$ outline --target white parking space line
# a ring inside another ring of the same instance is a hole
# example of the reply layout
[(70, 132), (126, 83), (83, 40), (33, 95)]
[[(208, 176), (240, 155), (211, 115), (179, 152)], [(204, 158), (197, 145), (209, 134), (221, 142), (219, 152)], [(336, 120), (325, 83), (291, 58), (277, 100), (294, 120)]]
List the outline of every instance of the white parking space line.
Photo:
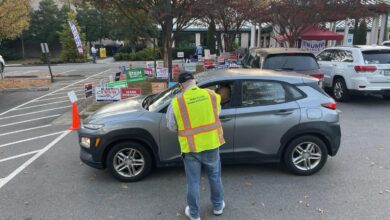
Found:
[(84, 89), (79, 90), (81, 89), (75, 90), (76, 89), (71, 89), (69, 90), (62, 90), (57, 92), (59, 93), (53, 93), (56, 94), (63, 93), (67, 94), (67, 92), (74, 91), (75, 93), (80, 92), (84, 92)]
[(34, 108), (44, 106), (55, 104), (61, 103), (70, 102), (69, 98), (68, 100), (55, 102), (47, 103), (39, 105), (30, 106), (21, 108), (18, 108), (12, 111), (14, 111), (27, 109)]
[(17, 155), (2, 159), (0, 159), (0, 163), (3, 162), (10, 160), (15, 159), (26, 156), (37, 153), (41, 150), (34, 150), (36, 151), (32, 151), (25, 153)]
[[(0, 112), (0, 116), (1, 116), (8, 113), (9, 112), (21, 107), (22, 107), (41, 98), (46, 97), (54, 93), (59, 90), (56, 90), (54, 91), (39, 97), (31, 100), (22, 104), (12, 108), (8, 110), (1, 113)], [(77, 81), (73, 83), (69, 84), (69, 85), (62, 88), (61, 89), (61, 90), (69, 87), (73, 85), (77, 84), (81, 82), (83, 82), (93, 77), (93, 76), (97, 76), (107, 72), (108, 71), (112, 69), (110, 68), (106, 70), (95, 74), (88, 77), (79, 81)]]
[(10, 132), (2, 133), (0, 133), (0, 136), (4, 136), (12, 134), (19, 133), (23, 132), (28, 131), (39, 129), (47, 127), (48, 127), (52, 126), (49, 124), (47, 125), (46, 125), (34, 127), (29, 128), (25, 129), (18, 130)]
[(52, 136), (60, 134), (64, 132), (65, 131), (60, 131), (62, 132), (57, 132), (48, 134), (35, 137), (21, 140), (0, 145), (0, 148), (12, 145), (21, 143), (30, 141), (43, 138)]
[(50, 118), (57, 117), (61, 115), (62, 114), (55, 114), (57, 115), (53, 115), (37, 118), (31, 119), (17, 122), (1, 125), (0, 124), (0, 128), (3, 127), (11, 126), (13, 125), (25, 123), (33, 121), (34, 121)]
[(61, 97), (56, 97), (44, 99), (36, 100), (34, 102), (46, 101), (51, 100), (63, 98), (68, 98), (68, 96), (59, 96)]
[(50, 111), (56, 110), (60, 109), (69, 108), (72, 106), (70, 105), (68, 106), (57, 107), (55, 108), (47, 109), (39, 111), (32, 112), (20, 114), (16, 115), (8, 116), (0, 118), (0, 120), (8, 119), (11, 118), (24, 116), (34, 114)]
[(0, 179), (0, 189), (3, 187), (10, 181), (14, 178), (27, 167), (56, 144), (60, 141), (67, 135), (72, 131), (67, 130), (69, 131), (66, 131), (61, 135), (54, 140), (45, 147), (20, 166), (9, 175), (6, 177), (2, 179)]

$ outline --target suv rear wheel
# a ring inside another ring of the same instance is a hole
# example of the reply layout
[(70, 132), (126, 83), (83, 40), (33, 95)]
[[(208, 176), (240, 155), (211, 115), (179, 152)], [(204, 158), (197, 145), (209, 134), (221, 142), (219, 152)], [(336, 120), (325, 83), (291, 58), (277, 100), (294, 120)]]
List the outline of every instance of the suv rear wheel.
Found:
[(343, 78), (336, 78), (334, 81), (332, 89), (332, 95), (335, 99), (337, 101), (345, 102), (350, 100), (350, 98), (346, 84)]
[(307, 135), (297, 138), (290, 142), (285, 151), (284, 156), (284, 162), (288, 170), (295, 174), (300, 175), (311, 175), (319, 171), (323, 167), (327, 160), (328, 152), (325, 143), (319, 138), (315, 136)]
[(107, 159), (107, 166), (111, 174), (116, 178), (122, 181), (127, 182), (132, 182), (137, 181), (145, 177), (150, 171), (152, 167), (152, 159), (150, 154), (145, 147), (138, 143), (130, 141), (122, 142), (117, 144), (109, 151)]

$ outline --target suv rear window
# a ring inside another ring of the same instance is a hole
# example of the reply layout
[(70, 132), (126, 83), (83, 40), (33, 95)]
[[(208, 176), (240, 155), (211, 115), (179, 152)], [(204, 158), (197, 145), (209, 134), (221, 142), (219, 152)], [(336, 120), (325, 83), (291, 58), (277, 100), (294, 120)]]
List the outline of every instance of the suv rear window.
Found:
[(315, 55), (294, 53), (295, 54), (279, 54), (271, 55), (267, 56), (264, 62), (263, 69), (282, 70), (300, 71), (307, 70), (319, 69), (319, 67), (314, 56)]
[(362, 51), (363, 56), (365, 63), (370, 64), (389, 64), (390, 62), (390, 50), (371, 50), (367, 51)]

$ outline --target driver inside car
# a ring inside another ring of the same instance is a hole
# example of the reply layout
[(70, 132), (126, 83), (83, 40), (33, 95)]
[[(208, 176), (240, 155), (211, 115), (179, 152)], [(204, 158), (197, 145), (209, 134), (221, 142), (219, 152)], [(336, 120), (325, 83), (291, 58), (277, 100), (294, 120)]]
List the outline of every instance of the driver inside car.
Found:
[(222, 108), (227, 107), (228, 103), (229, 104), (231, 96), (231, 90), (229, 85), (227, 84), (221, 84), (223, 85), (219, 85), (215, 90), (215, 92), (219, 94), (221, 97), (221, 106)]

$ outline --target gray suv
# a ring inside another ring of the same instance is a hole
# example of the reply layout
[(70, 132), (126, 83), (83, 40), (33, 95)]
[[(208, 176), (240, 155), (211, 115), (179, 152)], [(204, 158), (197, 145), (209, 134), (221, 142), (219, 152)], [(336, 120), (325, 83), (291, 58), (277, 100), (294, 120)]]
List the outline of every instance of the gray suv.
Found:
[[(341, 135), (339, 121), (339, 116), (334, 100), (319, 88), (317, 79), (299, 74), (268, 70), (248, 69), (236, 69), (201, 73), (195, 76), (201, 88), (217, 89), (222, 86), (230, 86), (230, 98), (223, 103), (220, 117), (226, 142), (220, 149), (222, 163), (250, 163), (283, 162), (289, 171), (298, 175), (310, 175), (315, 173), (323, 167), (327, 160), (328, 155), (335, 156), (339, 148)], [(79, 141), (81, 146), (80, 157), (83, 162), (93, 167), (101, 169), (107, 168), (113, 176), (122, 181), (138, 181), (147, 175), (153, 167), (158, 167), (182, 164), (177, 133), (167, 130), (165, 115), (172, 98), (181, 90), (176, 86), (158, 94), (138, 97), (107, 105), (85, 119), (79, 132)]]

